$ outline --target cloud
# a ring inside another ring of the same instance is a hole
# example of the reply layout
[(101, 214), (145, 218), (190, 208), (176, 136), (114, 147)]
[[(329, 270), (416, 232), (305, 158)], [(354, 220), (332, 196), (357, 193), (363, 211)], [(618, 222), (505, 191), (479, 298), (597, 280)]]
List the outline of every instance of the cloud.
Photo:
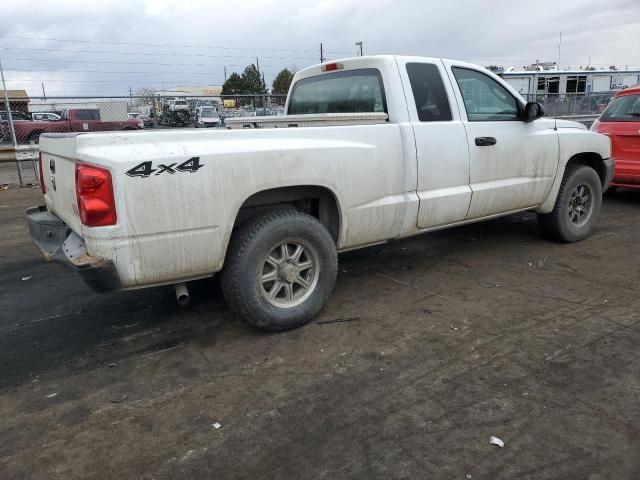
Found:
[(557, 60), (558, 38), (562, 30), (562, 65), (640, 65), (640, 53), (637, 48), (640, 25), (640, 3), (636, 0), (611, 0), (605, 3), (594, 0), (538, 0), (535, 4), (502, 0), (489, 2), (465, 0), (454, 2), (426, 2), (418, 0), (323, 0), (312, 2), (242, 0), (234, 3), (220, 0), (105, 0), (98, 2), (59, 0), (55, 2), (4, 0), (0, 27), (0, 54), (12, 89), (25, 87), (31, 92), (39, 93), (42, 82), (50, 91), (106, 93), (128, 93), (129, 86), (135, 89), (145, 86), (164, 88), (172, 85), (219, 84), (224, 80), (224, 71), (240, 71), (257, 57), (268, 84), (281, 68), (295, 66), (300, 68), (319, 62), (319, 43), (323, 42), (328, 59), (356, 55), (355, 41), (363, 40), (365, 53), (391, 53), (458, 58), (485, 65), (521, 66), (539, 60)]

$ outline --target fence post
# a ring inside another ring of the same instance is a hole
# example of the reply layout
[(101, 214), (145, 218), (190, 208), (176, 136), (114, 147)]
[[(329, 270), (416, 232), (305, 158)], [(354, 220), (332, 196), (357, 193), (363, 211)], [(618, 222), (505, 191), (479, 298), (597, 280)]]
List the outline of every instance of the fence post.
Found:
[[(6, 106), (8, 124), (10, 128), (11, 136), (14, 148), (14, 150), (17, 146), (17, 141), (12, 117), (11, 112), (9, 100), (1, 60), (0, 61), (0, 77), (1, 77), (4, 94), (5, 108)], [(20, 161), (17, 158), (17, 150), (16, 152), (16, 162), (17, 170), (19, 181), (20, 186), (23, 187), (23, 180)]]
[(267, 115), (266, 110), (267, 112), (266, 99), (267, 99), (266, 94), (263, 94), (262, 101), (263, 99), (263, 116), (265, 116)]

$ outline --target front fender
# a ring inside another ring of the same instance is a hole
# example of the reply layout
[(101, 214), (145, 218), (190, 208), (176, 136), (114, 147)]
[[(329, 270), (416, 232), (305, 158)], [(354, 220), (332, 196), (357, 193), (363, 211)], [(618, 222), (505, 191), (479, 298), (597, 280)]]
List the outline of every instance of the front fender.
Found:
[[(609, 137), (583, 129), (562, 128), (558, 129), (559, 153), (559, 161), (558, 166), (552, 187), (546, 199), (535, 211), (544, 214), (549, 213), (553, 210), (563, 177), (567, 166), (570, 162), (583, 161), (587, 164), (594, 161), (603, 162), (610, 159), (611, 155), (611, 146)], [(608, 165), (602, 164), (602, 171), (608, 172)], [(603, 181), (603, 187), (606, 187), (606, 177)]]

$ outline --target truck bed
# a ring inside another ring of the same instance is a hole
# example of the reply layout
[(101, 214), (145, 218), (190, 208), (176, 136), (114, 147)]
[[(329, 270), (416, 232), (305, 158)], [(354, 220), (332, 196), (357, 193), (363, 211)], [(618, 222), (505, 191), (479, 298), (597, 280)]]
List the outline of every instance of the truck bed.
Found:
[(284, 128), (307, 127), (338, 126), (385, 124), (388, 120), (388, 114), (383, 112), (378, 113), (336, 113), (271, 116), (244, 117), (228, 118), (225, 121), (225, 126), (230, 129), (259, 128)]

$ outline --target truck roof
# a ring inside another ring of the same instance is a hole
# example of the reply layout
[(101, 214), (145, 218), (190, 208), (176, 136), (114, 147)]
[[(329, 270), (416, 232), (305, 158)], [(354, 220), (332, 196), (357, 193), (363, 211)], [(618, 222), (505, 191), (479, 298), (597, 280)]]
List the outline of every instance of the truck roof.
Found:
[(475, 68), (479, 66), (467, 62), (444, 58), (416, 56), (386, 55), (370, 55), (359, 57), (350, 57), (333, 60), (305, 68), (297, 72), (294, 77), (294, 81), (309, 77), (332, 72), (322, 72), (322, 65), (339, 63), (343, 65), (343, 70), (347, 70), (365, 68), (374, 68), (399, 62), (412, 62), (439, 63), (444, 60), (454, 61), (459, 64), (471, 66)]

